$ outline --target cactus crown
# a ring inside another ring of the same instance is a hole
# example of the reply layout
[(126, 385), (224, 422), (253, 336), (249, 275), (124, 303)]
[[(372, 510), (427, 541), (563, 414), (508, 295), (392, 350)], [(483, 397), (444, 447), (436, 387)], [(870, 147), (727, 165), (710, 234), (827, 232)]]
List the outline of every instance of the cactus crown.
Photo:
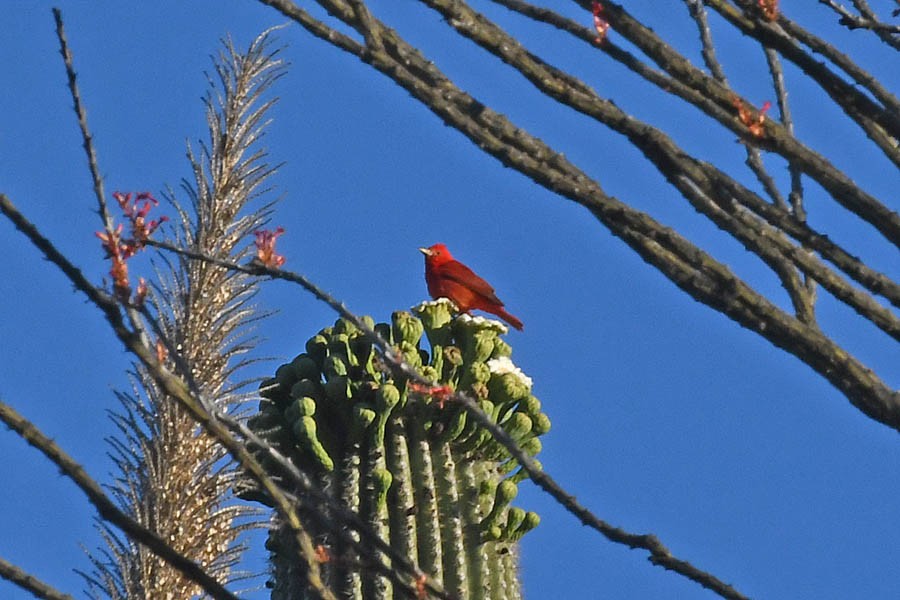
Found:
[[(479, 406), (533, 457), (541, 448), (540, 438), (551, 426), (531, 388), (531, 381), (510, 361), (511, 348), (501, 337), (507, 330), (504, 324), (479, 317), (453, 316), (451, 302), (439, 300), (392, 314), (391, 324), (362, 319), (403, 355), (404, 360), (435, 385), (431, 388), (410, 385), (383, 365), (368, 337), (344, 318), (307, 340), (306, 351), (277, 369), (275, 377), (262, 383), (260, 411), (249, 424), (347, 506), (358, 512), (392, 547), (461, 598), (518, 598), (520, 594), (516, 570), (516, 541), (539, 522), (537, 514), (510, 506), (525, 475), (506, 450), (458, 406), (444, 402), (447, 390), (465, 391), (477, 399)], [(326, 577), (341, 597), (392, 597), (390, 581), (359, 569), (360, 559), (325, 530), (317, 532), (317, 541), (329, 548), (330, 563), (325, 565)], [(304, 597), (304, 576), (280, 558), (279, 544), (291, 542), (277, 527), (270, 534), (269, 547), (273, 556), (273, 598)], [(430, 352), (423, 347), (423, 335), (427, 340)]]

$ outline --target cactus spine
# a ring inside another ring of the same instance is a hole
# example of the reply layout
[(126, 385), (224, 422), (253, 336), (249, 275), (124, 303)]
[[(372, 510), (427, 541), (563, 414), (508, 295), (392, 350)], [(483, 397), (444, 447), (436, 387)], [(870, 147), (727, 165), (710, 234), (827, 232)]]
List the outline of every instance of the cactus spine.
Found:
[[(260, 409), (249, 425), (314, 478), (324, 490), (360, 515), (393, 549), (440, 582), (448, 593), (461, 599), (517, 599), (522, 597), (517, 572), (517, 541), (540, 522), (537, 514), (510, 506), (523, 475), (506, 451), (456, 405), (443, 403), (435, 390), (415, 388), (386, 369), (363, 333), (345, 319), (311, 337), (304, 353), (277, 369), (275, 377), (262, 384)], [(449, 301), (426, 302), (409, 312), (395, 312), (389, 325), (364, 318), (426, 378), (438, 385), (471, 393), (482, 408), (533, 456), (541, 449), (539, 437), (549, 429), (549, 420), (531, 391), (531, 381), (508, 360), (512, 350), (500, 336), (507, 331), (499, 322), (463, 315), (453, 319)], [(340, 598), (394, 599), (391, 582), (365, 566), (367, 560), (342, 543), (317, 520), (307, 524), (330, 556), (322, 568), (327, 582)], [(283, 600), (306, 597), (304, 575), (284, 550), (291, 538), (275, 524), (267, 544), (272, 556), (272, 599)], [(425, 335), (430, 352), (422, 346)]]

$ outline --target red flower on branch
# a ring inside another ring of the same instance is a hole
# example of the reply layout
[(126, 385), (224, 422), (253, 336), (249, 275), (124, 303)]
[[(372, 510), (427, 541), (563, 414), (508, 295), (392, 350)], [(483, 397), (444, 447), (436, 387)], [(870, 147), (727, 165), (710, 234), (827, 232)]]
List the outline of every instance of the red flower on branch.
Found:
[(443, 409), (444, 403), (452, 397), (454, 390), (448, 385), (426, 385), (415, 382), (408, 382), (407, 387), (413, 393), (425, 396), (429, 396), (437, 400), (439, 409)]
[(758, 0), (758, 6), (764, 18), (768, 21), (773, 22), (779, 17), (778, 0)]
[(126, 261), (134, 254), (133, 247), (122, 241), (121, 236), (123, 228), (120, 223), (115, 230), (104, 232), (96, 232), (95, 235), (101, 240), (101, 244), (106, 253), (106, 258), (110, 259), (111, 263), (109, 274), (112, 280), (114, 294), (119, 301), (127, 302), (131, 292), (127, 265)]
[(144, 304), (148, 291), (148, 286), (146, 280), (142, 277), (140, 277), (137, 289), (135, 293), (133, 302), (136, 307), (140, 308)]
[(764, 125), (766, 118), (765, 114), (771, 107), (771, 102), (765, 101), (755, 117), (752, 111), (745, 106), (743, 102), (738, 96), (734, 95), (731, 100), (738, 112), (738, 116), (740, 120), (747, 128), (751, 135), (756, 138), (762, 138), (764, 135)]
[(603, 7), (599, 1), (594, 1), (592, 5), (593, 25), (598, 35), (594, 40), (596, 44), (600, 44), (605, 41), (607, 33), (610, 28), (609, 23), (602, 17)]
[(285, 232), (284, 227), (278, 227), (275, 231), (263, 230), (258, 230), (252, 233), (257, 237), (254, 243), (256, 247), (257, 253), (255, 261), (270, 269), (276, 269), (282, 266), (286, 261), (285, 257), (276, 253), (275, 246), (278, 237)]
[[(128, 303), (131, 292), (127, 261), (145, 246), (146, 242), (159, 226), (169, 219), (165, 216), (155, 220), (148, 221), (147, 216), (150, 210), (159, 203), (149, 192), (138, 193), (133, 201), (131, 193), (114, 192), (113, 197), (131, 224), (131, 239), (122, 239), (123, 225), (119, 224), (113, 229), (96, 233), (106, 254), (111, 263), (109, 274), (112, 279), (114, 296), (122, 303)], [(139, 306), (144, 302), (147, 292), (146, 282), (141, 279), (133, 301), (134, 305)]]
[(131, 193), (124, 194), (120, 192), (114, 192), (113, 196), (122, 210), (124, 215), (131, 222), (131, 245), (133, 245), (132, 254), (143, 247), (146, 241), (162, 223), (168, 220), (168, 216), (163, 216), (156, 220), (147, 221), (147, 216), (152, 208), (159, 205), (159, 201), (148, 192), (140, 192), (133, 201)]

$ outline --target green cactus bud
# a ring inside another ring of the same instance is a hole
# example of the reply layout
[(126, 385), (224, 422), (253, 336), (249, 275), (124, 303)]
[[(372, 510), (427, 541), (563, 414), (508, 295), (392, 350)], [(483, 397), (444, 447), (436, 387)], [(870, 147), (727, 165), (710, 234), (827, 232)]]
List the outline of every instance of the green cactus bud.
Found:
[(498, 525), (503, 512), (516, 496), (518, 492), (518, 488), (516, 484), (508, 479), (504, 479), (497, 487), (492, 508), (489, 513), (482, 522), (482, 530), (486, 531), (490, 528)]
[(494, 373), (487, 384), (490, 392), (491, 397), (495, 403), (501, 403), (508, 404), (527, 397), (530, 391), (520, 377), (513, 373)]
[(457, 308), (444, 298), (439, 300), (424, 302), (411, 309), (421, 320), (426, 329), (433, 330), (440, 328), (451, 322), (453, 313)]
[(512, 354), (512, 347), (499, 337), (495, 339), (493, 351), (491, 355), (491, 358), (495, 359), (503, 357), (510, 357)]
[(311, 416), (303, 416), (293, 424), (293, 431), (297, 438), (310, 453), (317, 463), (326, 471), (332, 471), (334, 468), (334, 462), (318, 439), (316, 420)]
[(476, 361), (485, 361), (489, 359), (493, 351), (495, 342), (497, 337), (496, 332), (484, 330), (475, 332), (473, 339), (473, 346), (469, 349), (471, 353), (470, 359)]
[(296, 401), (298, 409), (298, 413), (302, 416), (313, 416), (316, 411), (316, 402), (313, 398), (309, 397), (303, 397)]
[(338, 356), (330, 355), (325, 361), (323, 371), (327, 380), (335, 377), (342, 376), (346, 376), (348, 372), (346, 364), (342, 358)]
[(391, 411), (400, 401), (400, 391), (396, 386), (390, 383), (387, 383), (380, 386), (376, 393), (376, 406), (379, 411), (387, 413)]
[(423, 363), (422, 357), (417, 347), (413, 344), (404, 340), (399, 345), (399, 349), (405, 362), (416, 368), (421, 367)]
[(527, 414), (533, 419), (540, 414), (541, 405), (540, 400), (533, 395), (530, 395), (521, 399), (518, 404), (517, 411)]
[(377, 468), (372, 471), (374, 488), (375, 501), (375, 505), (377, 512), (385, 508), (387, 500), (387, 495), (393, 480), (392, 474), (386, 469)]
[(530, 456), (535, 456), (540, 453), (542, 447), (542, 443), (539, 437), (532, 437), (526, 441), (521, 444), (521, 447), (524, 452)]
[(350, 334), (358, 331), (358, 328), (350, 321), (344, 318), (338, 318), (333, 327), (332, 332), (333, 336)]
[(421, 374), (426, 380), (433, 381), (440, 381), (439, 372), (433, 367), (429, 365), (424, 365), (421, 370)]
[(377, 448), (383, 447), (386, 424), (393, 408), (399, 403), (401, 394), (397, 387), (392, 384), (384, 384), (377, 389), (375, 396), (375, 406), (377, 414), (377, 418), (375, 426), (372, 430), (372, 445)]
[(490, 479), (484, 479), (479, 482), (478, 496), (482, 498), (493, 498), (496, 494), (498, 483), (497, 481)]
[(488, 365), (482, 362), (472, 362), (469, 367), (468, 372), (471, 376), (472, 382), (487, 383), (491, 380), (491, 373)]
[(353, 406), (351, 414), (350, 433), (351, 442), (360, 442), (364, 433), (375, 421), (378, 413), (369, 406), (363, 403), (358, 403)]
[(278, 367), (275, 374), (275, 378), (278, 384), (284, 389), (289, 389), (297, 379), (296, 374), (292, 365), (288, 363), (289, 364), (284, 364)]
[(525, 516), (522, 522), (515, 531), (509, 534), (507, 539), (512, 542), (518, 541), (523, 535), (536, 527), (540, 522), (540, 516), (536, 513), (532, 511), (528, 511)]
[(503, 537), (503, 528), (497, 525), (489, 525), (484, 531), (484, 537), (486, 540), (497, 541), (501, 540)]
[(317, 398), (322, 395), (322, 385), (319, 381), (315, 381), (308, 379), (303, 379), (291, 385), (290, 392), (290, 398), (300, 398), (308, 396), (308, 397)]
[(284, 417), (289, 423), (293, 423), (304, 416), (311, 416), (315, 414), (316, 406), (315, 400), (309, 397), (302, 397), (291, 402), (284, 413)]
[(321, 375), (318, 364), (306, 353), (302, 353), (293, 359), (290, 364), (292, 365), (298, 379), (318, 379)]
[(392, 314), (393, 335), (395, 342), (405, 342), (413, 346), (417, 346), (424, 331), (424, 327), (421, 321), (408, 312), (404, 311), (397, 311)]
[(533, 424), (532, 431), (535, 435), (540, 436), (545, 434), (551, 430), (551, 422), (548, 416), (542, 412), (532, 417)]
[(352, 388), (350, 378), (346, 376), (335, 376), (330, 378), (324, 385), (324, 390), (327, 396), (332, 400), (336, 402), (346, 401), (352, 397)]
[(320, 366), (322, 365), (327, 355), (328, 343), (328, 337), (320, 333), (306, 342), (306, 353)]
[(477, 383), (485, 384), (491, 380), (491, 373), (489, 368), (485, 362), (470, 362), (464, 367), (464, 371), (460, 378), (459, 385), (461, 389), (472, 389)]
[(518, 530), (524, 521), (526, 516), (526, 510), (516, 507), (510, 507), (507, 513), (507, 521), (504, 530), (504, 539), (509, 540)]
[(530, 434), (532, 429), (532, 421), (530, 417), (523, 413), (515, 412), (507, 421), (502, 424), (503, 428), (514, 440), (518, 442), (523, 439), (526, 435)]

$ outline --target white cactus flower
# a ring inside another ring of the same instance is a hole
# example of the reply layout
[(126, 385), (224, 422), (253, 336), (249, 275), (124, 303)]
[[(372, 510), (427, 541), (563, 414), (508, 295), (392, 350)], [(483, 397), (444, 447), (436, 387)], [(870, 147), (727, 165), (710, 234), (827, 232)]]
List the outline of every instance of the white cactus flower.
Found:
[(530, 390), (532, 389), (533, 381), (530, 377), (524, 374), (524, 372), (513, 363), (509, 357), (499, 357), (499, 358), (488, 360), (487, 364), (491, 373), (499, 374), (512, 373)]

